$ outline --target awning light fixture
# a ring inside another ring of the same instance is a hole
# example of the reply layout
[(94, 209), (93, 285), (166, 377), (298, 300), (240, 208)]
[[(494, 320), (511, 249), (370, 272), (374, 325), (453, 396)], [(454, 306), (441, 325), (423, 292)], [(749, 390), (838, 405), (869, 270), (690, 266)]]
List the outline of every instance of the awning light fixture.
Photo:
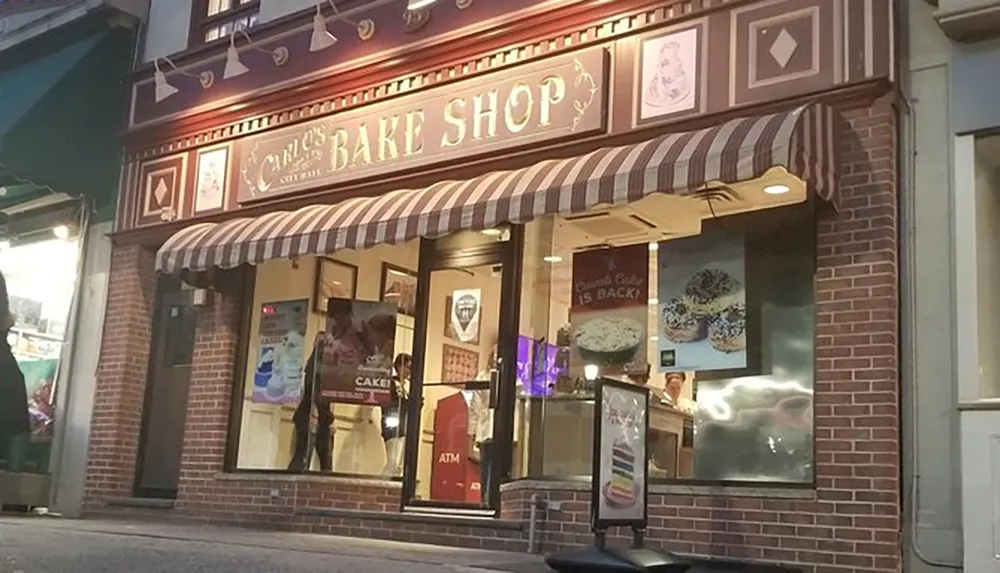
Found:
[[(312, 34), (309, 51), (314, 52), (320, 51), (330, 47), (338, 42), (338, 38), (328, 30), (327, 23), (335, 21), (342, 21), (355, 26), (360, 39), (366, 41), (372, 38), (375, 32), (375, 24), (373, 20), (368, 18), (357, 21), (349, 20), (342, 15), (333, 0), (324, 0), (316, 4), (316, 13), (313, 18)], [(329, 18), (323, 17), (322, 10), (325, 3), (331, 7), (334, 15)]]
[[(328, 25), (333, 22), (342, 21), (355, 26), (360, 39), (366, 41), (374, 37), (376, 25), (373, 19), (367, 18), (356, 21), (348, 19), (338, 8), (334, 0), (316, 0), (316, 12), (313, 17), (311, 37), (308, 50), (313, 53), (325, 50), (340, 42), (338, 37), (329, 31)], [(280, 66), (287, 62), (290, 56), (289, 49), (283, 45), (273, 49), (266, 49), (255, 46), (248, 33), (241, 29), (229, 34), (229, 46), (226, 51), (225, 65), (222, 74), (224, 80), (241, 76), (249, 72), (249, 67), (240, 60), (240, 53), (248, 49), (270, 54), (276, 66)], [(215, 84), (215, 73), (210, 70), (193, 73), (182, 70), (167, 58), (154, 59), (154, 99), (157, 104), (177, 93), (179, 89), (168, 82), (167, 75), (160, 67), (160, 60), (164, 61), (173, 69), (172, 73), (197, 79), (205, 90)], [(410, 13), (427, 11), (438, 0), (407, 0), (405, 15)], [(465, 10), (471, 7), (475, 0), (454, 0), (456, 7), (460, 10)], [(248, 45), (237, 49), (236, 38), (237, 33), (246, 38)], [(329, 16), (323, 16), (324, 5), (329, 5), (333, 13)]]
[(407, 10), (413, 11), (428, 7), (435, 3), (437, 0), (409, 0), (407, 6)]
[(280, 66), (287, 62), (290, 54), (288, 48), (284, 46), (280, 46), (272, 50), (257, 47), (252, 44), (252, 40), (247, 32), (243, 30), (237, 30), (230, 34), (230, 45), (227, 52), (226, 62), (223, 75), (223, 79), (230, 79), (244, 74), (249, 72), (249, 68), (239, 60), (239, 52), (236, 47), (236, 36), (239, 34), (246, 38), (249, 45), (246, 49), (261, 52), (270, 55), (275, 65)]
[(166, 78), (166, 74), (161, 70), (160, 65), (161, 60), (168, 64), (179, 75), (196, 79), (198, 80), (203, 89), (207, 89), (214, 85), (215, 79), (214, 73), (210, 70), (206, 70), (196, 74), (184, 71), (179, 68), (168, 57), (164, 57), (154, 60), (154, 66), (155, 70), (154, 75), (155, 101), (158, 103), (177, 93), (178, 89), (169, 83)]

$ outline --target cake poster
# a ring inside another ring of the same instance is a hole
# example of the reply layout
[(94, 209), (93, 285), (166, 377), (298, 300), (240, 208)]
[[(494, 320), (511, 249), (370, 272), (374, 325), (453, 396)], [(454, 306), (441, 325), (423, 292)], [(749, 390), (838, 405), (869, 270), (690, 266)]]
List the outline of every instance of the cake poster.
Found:
[(257, 359), (253, 374), (253, 392), (251, 398), (254, 403), (287, 404), (298, 403), (301, 397), (303, 382), (302, 378), (306, 357), (309, 351), (306, 347), (306, 331), (309, 309), (309, 300), (296, 300), (294, 301), (270, 302), (262, 305), (259, 323), (259, 337)]
[(633, 364), (646, 364), (649, 285), (649, 252), (646, 243), (624, 247), (593, 250), (575, 254), (573, 260), (572, 297), (570, 312), (570, 369), (573, 376), (583, 375), (585, 365), (596, 365), (603, 376), (625, 373)]
[(747, 367), (747, 324), (744, 247), (741, 242), (725, 237), (702, 237), (661, 242), (658, 251), (659, 304), (657, 318), (659, 333), (659, 370), (663, 372), (741, 369)]
[(645, 521), (646, 499), (646, 439), (648, 396), (647, 389), (603, 382), (599, 384), (601, 421), (598, 439), (599, 449), (595, 461), (595, 475), (599, 476), (595, 483), (592, 501), (595, 505), (597, 524), (633, 523)]
[(454, 291), (451, 297), (450, 319), (453, 331), (458, 341), (469, 344), (478, 343), (482, 298), (482, 289), (460, 289)]
[(392, 302), (363, 301), (338, 298), (330, 298), (328, 304), (328, 316), (324, 330), (318, 337), (322, 342), (322, 350), (318, 373), (320, 396), (333, 402), (378, 405), (388, 405), (391, 401), (391, 391), (393, 387), (393, 364), (397, 306)]

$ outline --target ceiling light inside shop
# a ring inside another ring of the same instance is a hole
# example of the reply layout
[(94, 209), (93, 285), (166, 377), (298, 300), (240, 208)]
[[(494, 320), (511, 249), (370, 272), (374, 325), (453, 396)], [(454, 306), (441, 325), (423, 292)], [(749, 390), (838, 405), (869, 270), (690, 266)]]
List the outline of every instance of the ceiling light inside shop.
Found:
[(651, 305), (657, 305), (659, 301), (658, 300), (657, 298), (650, 298), (648, 302), (650, 306)]
[(557, 255), (551, 255), (543, 257), (543, 261), (549, 263), (553, 264), (558, 263), (563, 261), (562, 257)]
[(488, 236), (492, 237), (501, 236), (503, 232), (502, 229), (494, 228), (489, 229), (485, 229), (481, 231), (482, 234)]
[(650, 242), (648, 246), (650, 252), (659, 250), (659, 246), (658, 242)]
[(779, 195), (784, 194), (790, 191), (790, 189), (788, 186), (781, 184), (777, 184), (775, 185), (769, 185), (764, 188), (764, 192), (771, 195)]
[(594, 380), (598, 377), (599, 373), (599, 366), (592, 364), (588, 364), (584, 366), (584, 375), (586, 380)]
[(65, 225), (59, 225), (53, 228), (53, 234), (59, 239), (67, 239), (69, 235), (69, 228)]
[(435, 3), (437, 0), (408, 0), (407, 10), (416, 10), (427, 7)]

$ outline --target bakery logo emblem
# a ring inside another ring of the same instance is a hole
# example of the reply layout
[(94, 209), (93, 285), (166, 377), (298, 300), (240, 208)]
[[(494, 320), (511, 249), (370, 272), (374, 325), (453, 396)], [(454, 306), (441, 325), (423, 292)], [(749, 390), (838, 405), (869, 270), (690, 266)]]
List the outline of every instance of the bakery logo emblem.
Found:
[(472, 343), (478, 335), (481, 305), (481, 289), (463, 289), (454, 291), (451, 315), (452, 325), (459, 341), (465, 343)]

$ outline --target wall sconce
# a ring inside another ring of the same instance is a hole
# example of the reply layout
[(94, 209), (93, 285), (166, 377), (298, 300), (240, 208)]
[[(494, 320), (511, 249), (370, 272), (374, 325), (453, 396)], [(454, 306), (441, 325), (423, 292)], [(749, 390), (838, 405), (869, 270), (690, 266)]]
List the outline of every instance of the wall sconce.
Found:
[(330, 47), (337, 43), (338, 38), (327, 30), (327, 22), (341, 20), (355, 26), (361, 40), (366, 41), (373, 37), (375, 30), (375, 24), (372, 19), (366, 18), (358, 22), (347, 19), (342, 16), (333, 0), (326, 0), (335, 14), (329, 20), (322, 15), (323, 2), (316, 4), (316, 13), (313, 19), (313, 30), (309, 48), (310, 52), (316, 52)]
[(213, 72), (209, 70), (203, 71), (197, 74), (192, 73), (181, 70), (168, 58), (165, 57), (154, 60), (155, 73), (154, 74), (155, 102), (158, 103), (178, 92), (178, 89), (172, 85), (167, 81), (165, 73), (160, 68), (159, 61), (162, 60), (171, 66), (175, 71), (179, 75), (196, 79), (204, 89), (208, 89), (214, 84), (215, 76)]
[(239, 60), (239, 53), (235, 46), (236, 34), (242, 34), (250, 45), (247, 49), (257, 51), (271, 55), (273, 61), (276, 66), (280, 66), (287, 62), (289, 58), (289, 50), (284, 46), (280, 46), (272, 50), (263, 49), (252, 45), (252, 41), (249, 35), (243, 30), (236, 30), (230, 36), (230, 45), (227, 51), (226, 63), (223, 75), (223, 79), (228, 79), (242, 75), (248, 72), (250, 69)]

